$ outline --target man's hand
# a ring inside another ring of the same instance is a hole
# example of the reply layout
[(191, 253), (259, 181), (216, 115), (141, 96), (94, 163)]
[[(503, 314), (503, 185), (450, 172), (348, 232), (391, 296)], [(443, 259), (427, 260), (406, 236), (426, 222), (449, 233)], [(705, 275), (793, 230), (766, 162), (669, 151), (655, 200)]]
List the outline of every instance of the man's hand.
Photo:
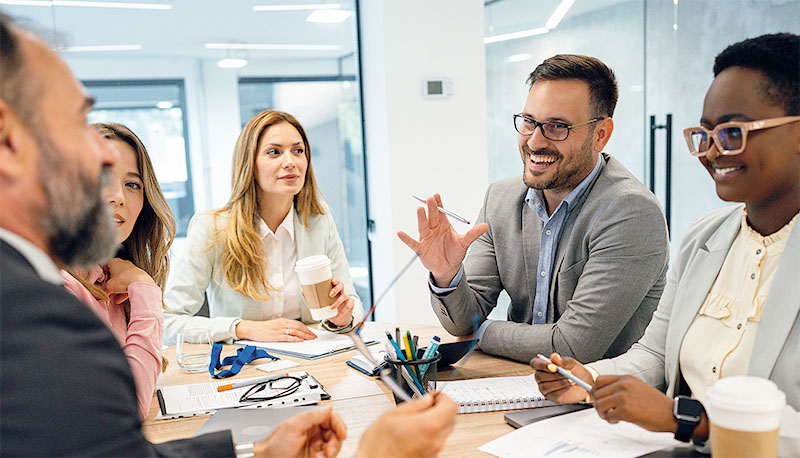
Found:
[(421, 206), (417, 209), (419, 241), (414, 239), (403, 231), (397, 233), (398, 237), (410, 248), (418, 254), (423, 265), (432, 273), (435, 284), (439, 287), (447, 287), (458, 272), (470, 245), (481, 235), (489, 229), (488, 223), (481, 223), (474, 226), (465, 235), (459, 235), (452, 227), (446, 215), (438, 211), (437, 206), (443, 206), (440, 195), (436, 194), (427, 199), (427, 217), (425, 211)]
[(272, 342), (300, 342), (317, 338), (316, 334), (312, 332), (300, 321), (282, 318), (277, 318), (272, 320), (258, 321), (243, 320), (237, 323), (235, 331), (238, 339)]
[(445, 440), (453, 429), (457, 412), (457, 405), (445, 395), (440, 393), (433, 393), (416, 400), (403, 403), (396, 408), (383, 414), (363, 435), (356, 457), (360, 458), (373, 457), (431, 457), (437, 455), (444, 445)]
[(333, 457), (337, 455), (346, 436), (346, 426), (338, 415), (332, 413), (332, 407), (326, 407), (297, 415), (283, 422), (265, 439), (255, 444), (254, 449), (255, 457), (269, 457), (282, 458), (295, 457), (310, 458)]
[(562, 358), (558, 353), (554, 353), (549, 357), (553, 364), (549, 364), (543, 360), (535, 358), (530, 362), (531, 367), (536, 370), (535, 377), (540, 391), (547, 399), (557, 403), (563, 404), (576, 403), (585, 400), (588, 392), (579, 386), (578, 386), (562, 375), (557, 372), (556, 365), (560, 366), (568, 370), (574, 375), (592, 385), (594, 382), (592, 377), (588, 370), (580, 363), (574, 359), (569, 357)]

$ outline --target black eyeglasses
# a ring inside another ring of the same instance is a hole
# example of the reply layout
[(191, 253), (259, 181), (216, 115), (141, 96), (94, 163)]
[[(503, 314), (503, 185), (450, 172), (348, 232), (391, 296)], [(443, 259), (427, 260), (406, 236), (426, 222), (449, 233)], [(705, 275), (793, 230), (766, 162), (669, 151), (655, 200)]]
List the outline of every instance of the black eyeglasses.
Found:
[[(251, 386), (240, 398), (239, 402), (243, 403), (248, 402), (259, 402), (268, 401), (290, 395), (297, 391), (301, 386), (303, 378), (291, 376), (286, 376), (263, 382)], [(262, 391), (269, 390), (262, 394)]]
[(574, 124), (570, 124), (559, 122), (539, 122), (522, 114), (513, 115), (515, 129), (520, 134), (524, 136), (532, 136), (537, 128), (541, 127), (543, 136), (548, 139), (554, 141), (561, 141), (566, 140), (571, 130), (576, 127), (605, 119), (605, 117), (597, 117), (585, 122)]

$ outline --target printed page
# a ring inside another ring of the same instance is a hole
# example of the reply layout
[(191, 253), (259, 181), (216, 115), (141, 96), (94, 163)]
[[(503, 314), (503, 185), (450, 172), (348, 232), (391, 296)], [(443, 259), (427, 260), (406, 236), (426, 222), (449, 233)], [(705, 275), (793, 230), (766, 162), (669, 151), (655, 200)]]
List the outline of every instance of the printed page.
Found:
[[(353, 343), (351, 338), (345, 334), (337, 334), (325, 330), (309, 328), (309, 330), (318, 336), (316, 339), (308, 340), (301, 342), (264, 342), (244, 340), (240, 340), (235, 343), (245, 345), (254, 345), (265, 349), (308, 357), (313, 357), (353, 347)], [(373, 332), (369, 333), (364, 331), (361, 336), (364, 341), (379, 340), (380, 334)]]
[(666, 448), (684, 444), (675, 440), (672, 433), (654, 433), (627, 422), (621, 422), (615, 425), (610, 424), (600, 418), (594, 409), (586, 409), (578, 412), (567, 414), (533, 423), (483, 445), (477, 449), (500, 458), (563, 457), (612, 457), (617, 458), (636, 457)]

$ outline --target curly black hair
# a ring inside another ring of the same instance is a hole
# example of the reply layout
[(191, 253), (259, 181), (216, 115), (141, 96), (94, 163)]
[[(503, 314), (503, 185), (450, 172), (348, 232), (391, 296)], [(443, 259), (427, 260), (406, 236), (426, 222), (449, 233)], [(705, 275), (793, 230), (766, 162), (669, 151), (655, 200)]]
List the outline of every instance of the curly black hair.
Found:
[(775, 105), (783, 107), (787, 115), (800, 115), (800, 35), (788, 33), (765, 34), (739, 42), (729, 46), (716, 57), (713, 69), (715, 77), (729, 67), (741, 67), (760, 71), (767, 78), (761, 89), (765, 98)]

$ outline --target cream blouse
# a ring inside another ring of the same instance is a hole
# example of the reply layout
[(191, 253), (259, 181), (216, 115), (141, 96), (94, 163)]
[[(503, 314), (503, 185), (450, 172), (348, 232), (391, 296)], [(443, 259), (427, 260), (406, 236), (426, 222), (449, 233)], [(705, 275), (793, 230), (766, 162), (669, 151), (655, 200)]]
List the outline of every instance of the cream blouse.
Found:
[(760, 235), (747, 224), (747, 214), (744, 210), (740, 230), (733, 242), (717, 278), (683, 339), (679, 356), (680, 370), (694, 397), (703, 401), (707, 390), (720, 378), (737, 375), (746, 375), (759, 323), (775, 272), (793, 227), (797, 219), (797, 215), (780, 230), (766, 237)]

